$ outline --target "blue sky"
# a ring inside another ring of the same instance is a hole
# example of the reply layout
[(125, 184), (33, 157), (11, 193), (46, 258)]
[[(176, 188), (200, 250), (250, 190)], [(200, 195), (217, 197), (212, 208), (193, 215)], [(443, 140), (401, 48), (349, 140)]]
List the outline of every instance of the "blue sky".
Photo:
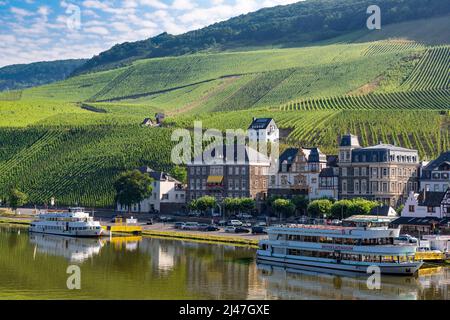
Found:
[(225, 20), (231, 17), (250, 12), (266, 7), (297, 2), (299, 0), (128, 0), (124, 1), (110, 0), (50, 0), (46, 1), (30, 0), (0, 0), (0, 67), (12, 64), (75, 58), (89, 58), (111, 47), (115, 44), (130, 41), (142, 40), (166, 31), (173, 34), (178, 34), (197, 29), (219, 21)]

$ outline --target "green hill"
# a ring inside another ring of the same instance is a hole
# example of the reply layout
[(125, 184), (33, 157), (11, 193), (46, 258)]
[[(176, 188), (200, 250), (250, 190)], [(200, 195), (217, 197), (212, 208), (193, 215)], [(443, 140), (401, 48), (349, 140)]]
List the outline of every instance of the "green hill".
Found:
[(86, 60), (81, 59), (77, 60), (65, 60), (46, 62), (40, 62), (28, 64), (12, 65), (0, 68), (0, 91), (9, 90), (14, 90), (27, 88), (46, 84), (66, 79), (74, 70), (84, 64)]
[[(113, 181), (120, 172), (145, 165), (162, 170), (170, 170), (173, 166), (170, 161), (172, 130), (179, 128), (192, 128), (194, 120), (202, 120), (204, 128), (246, 128), (253, 117), (274, 117), (283, 132), (283, 146), (317, 146), (328, 154), (337, 153), (337, 142), (340, 135), (351, 132), (360, 136), (363, 146), (381, 141), (417, 149), (423, 159), (431, 159), (450, 148), (450, 44), (439, 40), (446, 22), (440, 17), (404, 23), (426, 28), (429, 42), (421, 40), (426, 35), (404, 26), (402, 35), (388, 27), (369, 36), (354, 32), (335, 39), (297, 48), (238, 49), (226, 52), (200, 52), (188, 55), (140, 59), (118, 68), (75, 76), (62, 81), (28, 89), (0, 93), (0, 200), (4, 198), (10, 188), (16, 186), (28, 193), (32, 203), (43, 204), (55, 197), (59, 205), (112, 206), (114, 197)], [(144, 118), (153, 117), (156, 111), (165, 112), (168, 116), (165, 128), (148, 128), (140, 126)]]
[[(94, 57), (74, 72), (77, 74), (120, 67), (138, 59), (171, 56), (177, 56), (204, 51), (220, 51), (230, 49), (267, 46), (289, 47), (310, 44), (350, 33), (354, 31), (366, 30), (367, 8), (375, 3), (370, 0), (308, 0), (289, 5), (263, 9), (197, 30), (176, 36), (165, 33), (146, 40), (130, 43), (119, 44), (110, 49)], [(450, 3), (442, 0), (379, 0), (376, 4), (380, 6), (382, 13), (382, 19), (384, 27), (390, 24), (445, 15), (450, 13)]]

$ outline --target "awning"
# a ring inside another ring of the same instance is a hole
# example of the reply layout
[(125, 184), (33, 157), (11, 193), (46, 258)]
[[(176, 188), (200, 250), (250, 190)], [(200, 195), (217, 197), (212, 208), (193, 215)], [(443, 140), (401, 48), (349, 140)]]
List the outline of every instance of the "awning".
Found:
[(207, 182), (209, 184), (221, 184), (223, 181), (224, 180), (224, 176), (209, 176)]

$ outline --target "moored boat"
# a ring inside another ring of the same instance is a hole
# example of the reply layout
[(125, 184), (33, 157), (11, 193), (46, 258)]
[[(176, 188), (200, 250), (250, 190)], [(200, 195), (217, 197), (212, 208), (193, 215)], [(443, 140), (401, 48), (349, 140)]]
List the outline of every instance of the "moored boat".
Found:
[(37, 220), (33, 221), (30, 226), (29, 232), (75, 237), (99, 237), (103, 234), (103, 229), (98, 221), (94, 221), (93, 217), (92, 217), (81, 208), (75, 208), (67, 212), (44, 213), (39, 215)]
[(270, 263), (275, 265), (293, 268), (310, 269), (326, 272), (332, 270), (337, 270), (362, 273), (369, 273), (377, 267), (382, 274), (405, 275), (415, 275), (423, 264), (423, 262), (415, 258), (417, 245), (409, 244), (394, 244), (394, 239), (399, 237), (400, 230), (386, 227), (368, 228), (360, 227), (315, 226), (307, 225), (293, 225), (289, 226), (268, 228), (269, 239), (260, 241), (257, 257), (259, 262)]

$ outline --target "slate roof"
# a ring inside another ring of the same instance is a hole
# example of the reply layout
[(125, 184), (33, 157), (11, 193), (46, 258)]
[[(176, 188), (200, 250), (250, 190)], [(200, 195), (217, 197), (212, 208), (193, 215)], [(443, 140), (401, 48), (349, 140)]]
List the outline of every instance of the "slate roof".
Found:
[(267, 128), (270, 124), (272, 122), (273, 118), (255, 118), (251, 124), (248, 129), (260, 130), (261, 129), (267, 129)]
[(378, 145), (367, 147), (360, 149), (361, 151), (370, 150), (383, 150), (396, 151), (413, 152), (417, 152), (417, 150), (411, 149), (409, 149), (393, 145), (389, 144), (378, 144)]
[(144, 167), (139, 168), (139, 171), (143, 173), (147, 173), (153, 180), (158, 181), (173, 181), (176, 183), (181, 183), (168, 174), (164, 172), (156, 171), (155, 171), (148, 167), (144, 166)]
[(370, 215), (388, 216), (389, 213), (392, 208), (390, 206), (384, 205), (380, 207), (376, 207), (371, 210)]
[(347, 135), (342, 136), (340, 143), (340, 147), (346, 147), (355, 146), (359, 146), (359, 141), (358, 136), (353, 135), (349, 134), (345, 134)]
[(439, 219), (440, 218), (431, 217), (427, 217), (423, 218), (419, 217), (416, 218), (412, 217), (401, 217), (391, 222), (393, 223), (390, 224), (397, 225), (411, 225), (426, 226), (430, 226), (434, 223), (436, 225), (447, 225), (449, 218)]
[(332, 167), (328, 167), (323, 169), (322, 169), (319, 175), (319, 177), (327, 178), (328, 177), (338, 177), (338, 174), (335, 174), (334, 169)]
[(418, 200), (419, 206), (432, 207), (439, 207), (441, 204), (446, 193), (447, 192), (441, 192), (423, 191), (418, 195)]
[[(198, 164), (202, 163), (207, 160), (211, 160), (224, 161), (228, 163), (224, 164), (233, 164), (228, 162), (253, 163), (270, 164), (270, 159), (266, 156), (259, 152), (245, 145), (238, 144), (234, 143), (236, 144), (230, 145), (223, 144), (222, 146), (214, 147), (207, 149), (201, 154), (195, 157), (194, 164)], [(232, 155), (228, 156), (229, 151), (233, 151)], [(221, 150), (221, 154), (218, 153), (219, 150)]]
[(449, 151), (442, 153), (438, 158), (430, 162), (427, 166), (422, 169), (424, 170), (430, 171), (437, 170), (442, 164), (447, 163), (449, 166), (450, 164), (450, 151)]

